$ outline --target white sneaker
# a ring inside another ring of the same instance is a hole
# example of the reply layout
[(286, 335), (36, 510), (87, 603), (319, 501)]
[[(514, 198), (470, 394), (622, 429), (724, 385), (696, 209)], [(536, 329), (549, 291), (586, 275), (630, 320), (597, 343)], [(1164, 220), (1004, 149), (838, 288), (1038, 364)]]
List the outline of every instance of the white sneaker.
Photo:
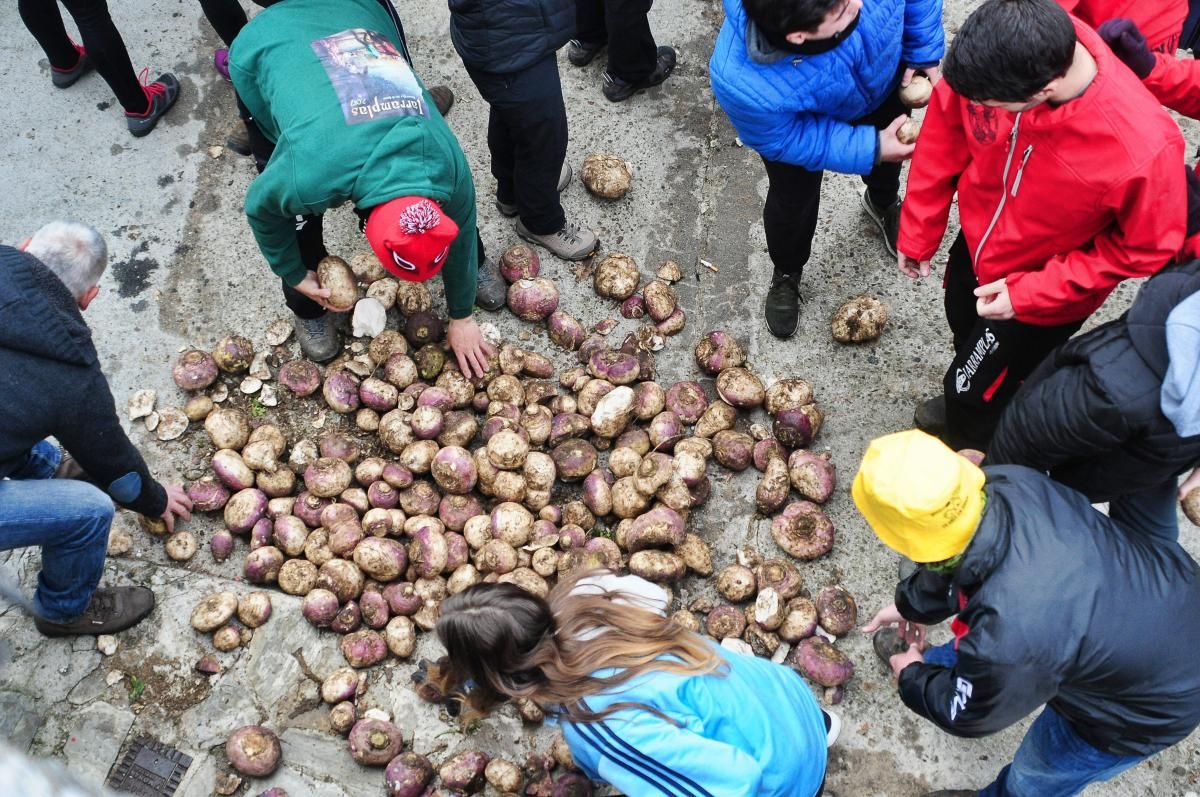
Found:
[(821, 709), (827, 725), (827, 748), (832, 747), (840, 735), (840, 731), (842, 726), (842, 721), (838, 715), (825, 709)]

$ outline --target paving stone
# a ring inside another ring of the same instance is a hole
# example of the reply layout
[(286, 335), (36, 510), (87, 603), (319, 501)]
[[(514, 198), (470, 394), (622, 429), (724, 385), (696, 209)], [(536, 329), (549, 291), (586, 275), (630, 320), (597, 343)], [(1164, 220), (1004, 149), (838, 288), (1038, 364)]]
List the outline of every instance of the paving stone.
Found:
[(96, 702), (79, 710), (68, 727), (68, 737), (63, 748), (67, 768), (87, 783), (102, 783), (115, 763), (127, 733), (135, 718), (133, 711), (102, 702)]
[(22, 752), (28, 749), (34, 737), (44, 720), (44, 716), (38, 708), (39, 703), (24, 693), (12, 691), (0, 691), (0, 739), (4, 739), (15, 749)]

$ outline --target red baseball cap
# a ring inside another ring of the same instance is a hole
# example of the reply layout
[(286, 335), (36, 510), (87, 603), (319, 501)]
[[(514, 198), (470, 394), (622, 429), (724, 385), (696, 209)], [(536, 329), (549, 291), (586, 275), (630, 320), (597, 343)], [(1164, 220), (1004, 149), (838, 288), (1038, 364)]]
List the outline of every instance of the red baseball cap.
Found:
[(425, 197), (407, 196), (394, 199), (373, 208), (369, 215), (364, 232), (374, 252), (386, 270), (397, 277), (408, 281), (423, 282), (437, 274), (445, 263), (449, 249), (459, 232), (458, 225), (433, 201)]

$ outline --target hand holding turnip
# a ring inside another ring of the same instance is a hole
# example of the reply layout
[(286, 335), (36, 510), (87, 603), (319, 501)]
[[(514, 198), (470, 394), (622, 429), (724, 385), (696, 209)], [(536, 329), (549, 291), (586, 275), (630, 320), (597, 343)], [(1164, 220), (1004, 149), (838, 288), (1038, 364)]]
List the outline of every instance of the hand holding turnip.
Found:
[(900, 271), (906, 276), (912, 279), (920, 277), (927, 277), (931, 272), (931, 260), (918, 260), (901, 252), (897, 252), (897, 264)]
[(992, 320), (1008, 320), (1014, 318), (1014, 313), (1008, 288), (1004, 279), (1000, 279), (975, 289), (974, 294), (977, 298), (977, 314), (982, 318)]
[(897, 132), (908, 120), (907, 115), (900, 115), (886, 128), (879, 131), (879, 157), (881, 162), (900, 162), (910, 159), (915, 149), (915, 144), (906, 144), (897, 137)]
[(919, 647), (915, 644), (910, 644), (907, 650), (901, 653), (891, 656), (889, 660), (894, 680), (898, 681), (901, 673), (908, 665), (915, 663), (923, 663), (924, 659)]
[(494, 348), (484, 340), (479, 327), (472, 316), (460, 319), (451, 319), (447, 328), (446, 339), (454, 353), (461, 371), (474, 377), (482, 378), (488, 371), (488, 358), (494, 354)]
[(328, 310), (334, 309), (328, 303), (331, 293), (330, 289), (322, 287), (317, 277), (316, 272), (308, 271), (302, 281), (293, 287), (300, 293), (317, 303)]
[(867, 625), (861, 629), (864, 634), (871, 634), (885, 627), (895, 625), (901, 638), (919, 651), (924, 648), (927, 629), (925, 625), (906, 620), (900, 613), (896, 604), (892, 603), (878, 612)]
[(191, 519), (192, 502), (182, 487), (175, 485), (163, 485), (167, 498), (167, 505), (160, 517), (166, 526), (168, 533), (174, 532), (176, 518), (186, 521)]

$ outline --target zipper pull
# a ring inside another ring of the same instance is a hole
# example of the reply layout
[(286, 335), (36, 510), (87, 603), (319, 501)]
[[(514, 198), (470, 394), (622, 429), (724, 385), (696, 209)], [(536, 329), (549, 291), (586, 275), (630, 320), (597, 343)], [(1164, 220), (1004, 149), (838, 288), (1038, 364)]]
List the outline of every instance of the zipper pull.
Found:
[(1016, 198), (1017, 194), (1022, 177), (1024, 169), (1033, 151), (1033, 145), (1028, 145), (1024, 152), (1020, 165), (1017, 172), (1011, 192), (1011, 197)]

